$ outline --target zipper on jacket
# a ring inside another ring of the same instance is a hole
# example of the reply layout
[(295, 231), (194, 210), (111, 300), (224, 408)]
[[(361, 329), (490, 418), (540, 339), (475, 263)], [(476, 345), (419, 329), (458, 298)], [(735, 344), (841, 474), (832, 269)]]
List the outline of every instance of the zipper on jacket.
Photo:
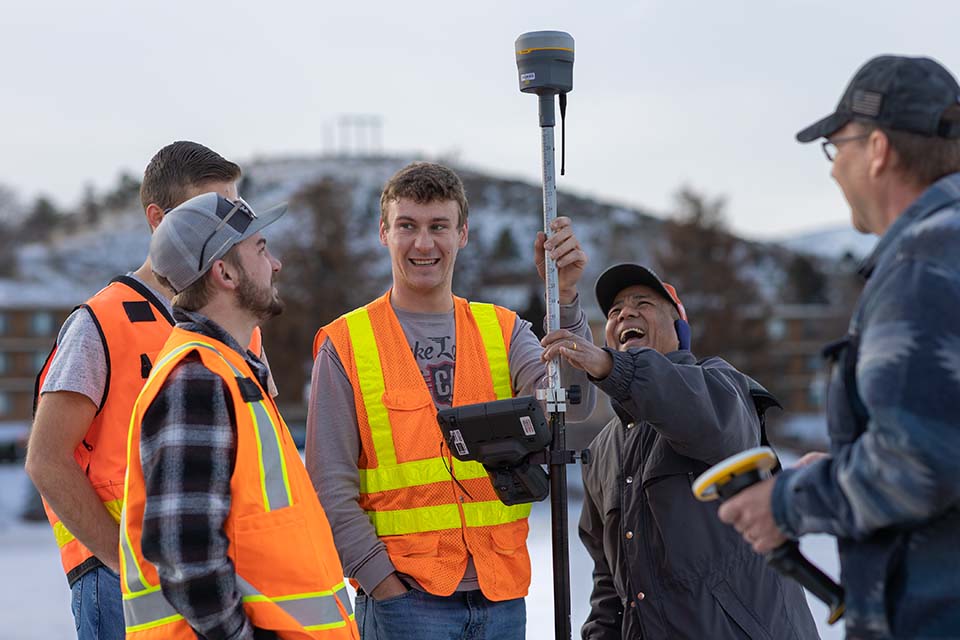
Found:
[[(82, 444), (88, 452), (92, 452), (94, 448), (92, 445), (87, 442), (85, 438), (82, 440)], [(89, 458), (87, 464), (84, 470), (85, 475), (89, 475), (90, 463), (91, 465)]]
[[(666, 632), (669, 628), (666, 623), (666, 618), (661, 599), (659, 595), (662, 591), (656, 577), (651, 560), (654, 557), (649, 545), (649, 538), (646, 534), (646, 523), (647, 515), (645, 511), (647, 507), (646, 491), (647, 487), (671, 476), (669, 475), (665, 475), (653, 480), (655, 482), (641, 483), (640, 492), (644, 506), (640, 511), (641, 534), (645, 552), (645, 564), (650, 583), (648, 589), (657, 594), (655, 603), (651, 603), (650, 608), (658, 616), (660, 628)], [(637, 435), (640, 441), (641, 460), (646, 463), (644, 440), (638, 431)], [(641, 631), (644, 637), (648, 637), (648, 635), (641, 622)], [(660, 436), (654, 434), (653, 440)], [(638, 610), (639, 619), (639, 605), (634, 609)]]
[[(639, 537), (638, 542), (643, 545), (643, 557), (642, 568), (648, 572), (652, 581), (652, 572), (647, 561), (651, 556), (647, 537), (644, 533), (646, 529), (646, 502), (645, 488), (641, 480), (636, 490), (640, 494), (636, 497), (641, 503), (639, 511), (639, 535), (634, 535), (635, 539)], [(631, 608), (635, 613), (642, 637), (649, 637), (640, 605), (636, 604), (635, 593), (639, 589), (635, 584), (631, 584), (631, 593), (629, 593), (629, 602), (636, 605)], [(641, 479), (643, 474), (646, 457), (644, 438), (637, 424), (635, 436), (638, 440), (641, 466), (638, 470)], [(622, 509), (622, 522), (627, 511)], [(659, 626), (663, 627), (662, 619)]]
[(148, 378), (152, 369), (152, 364), (149, 357), (146, 353), (141, 353), (140, 357), (141, 376), (144, 380)]

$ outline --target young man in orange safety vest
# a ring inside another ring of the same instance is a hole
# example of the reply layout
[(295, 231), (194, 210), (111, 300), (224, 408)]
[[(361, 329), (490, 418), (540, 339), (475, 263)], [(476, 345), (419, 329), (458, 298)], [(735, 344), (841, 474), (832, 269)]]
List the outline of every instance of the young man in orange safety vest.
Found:
[[(525, 604), (532, 571), (526, 545), (530, 505), (505, 506), (499, 501), (482, 465), (456, 461), (446, 446), (435, 418), (437, 409), (536, 393), (546, 375), (542, 349), (528, 323), (504, 307), (469, 302), (452, 294), (452, 279), (456, 256), (468, 241), (468, 206), (461, 179), (447, 167), (414, 162), (388, 181), (381, 198), (380, 240), (391, 256), (393, 285), (385, 295), (323, 327), (314, 339), (315, 360), (308, 417), (306, 463), (330, 522), (346, 574), (358, 582), (357, 622), (363, 638), (392, 639), (516, 639), (525, 637)], [(572, 340), (593, 341), (579, 302), (576, 286), (587, 260), (566, 218), (557, 218), (549, 242), (541, 233), (535, 245), (542, 277), (545, 249), (557, 261), (561, 326), (571, 331)], [(595, 400), (584, 375), (564, 370), (564, 384), (580, 383), (588, 395), (583, 404), (571, 408), (569, 420), (587, 417)]]
[(287, 428), (267, 390), (268, 368), (246, 347), (257, 325), (283, 311), (274, 280), (282, 264), (272, 256), (260, 231), (283, 215), (285, 204), (258, 215), (244, 202), (209, 193), (194, 197), (170, 212), (158, 227), (151, 242), (150, 257), (154, 273), (174, 291), (174, 316), (177, 322), (135, 404), (131, 421), (120, 540), (121, 587), (128, 640), (216, 638), (355, 639), (359, 638), (328, 522)]
[[(37, 408), (30, 439), (25, 469), (43, 496), (72, 595), (74, 613), (79, 640), (115, 640), (124, 636), (117, 549), (128, 428), (132, 406), (173, 326), (170, 291), (154, 277), (149, 258), (135, 271), (119, 277), (75, 310), (64, 323), (55, 346), (37, 379)], [(140, 196), (151, 231), (158, 226), (165, 212), (200, 193), (215, 192), (235, 200), (242, 169), (213, 151), (195, 142), (177, 141), (159, 150), (145, 169)], [(258, 330), (251, 341), (251, 348), (260, 353)]]

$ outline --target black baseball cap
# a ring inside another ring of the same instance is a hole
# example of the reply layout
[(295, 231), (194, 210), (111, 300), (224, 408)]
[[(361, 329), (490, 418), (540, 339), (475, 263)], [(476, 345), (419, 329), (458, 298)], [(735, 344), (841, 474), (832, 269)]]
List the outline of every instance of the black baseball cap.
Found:
[(851, 80), (834, 112), (796, 134), (797, 141), (805, 143), (831, 135), (854, 119), (873, 121), (879, 126), (933, 137), (960, 138), (960, 121), (940, 121), (947, 108), (960, 104), (960, 86), (948, 70), (932, 58), (885, 55), (872, 58), (858, 70)]
[(612, 266), (603, 272), (596, 282), (595, 289), (596, 298), (603, 314), (607, 316), (609, 310), (619, 293), (625, 288), (636, 285), (646, 286), (655, 291), (674, 306), (682, 320), (687, 320), (686, 312), (674, 287), (662, 281), (652, 269), (631, 263), (624, 263)]

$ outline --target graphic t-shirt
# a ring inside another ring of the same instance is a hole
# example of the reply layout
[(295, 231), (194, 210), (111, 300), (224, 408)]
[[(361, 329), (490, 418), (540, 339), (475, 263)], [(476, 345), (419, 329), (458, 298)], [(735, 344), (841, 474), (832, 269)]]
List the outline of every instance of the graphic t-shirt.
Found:
[(450, 408), (452, 404), (456, 349), (454, 312), (434, 313), (417, 313), (394, 309), (406, 336), (411, 350), (438, 409)]
[[(394, 307), (395, 312), (407, 339), (408, 343), (431, 395), (438, 410), (452, 407), (456, 348), (455, 339), (455, 315), (453, 311), (438, 313), (418, 313), (401, 310)], [(456, 591), (466, 591), (479, 589), (475, 565), (471, 555), (463, 578), (458, 586)], [(423, 590), (412, 578), (406, 577), (408, 583)]]

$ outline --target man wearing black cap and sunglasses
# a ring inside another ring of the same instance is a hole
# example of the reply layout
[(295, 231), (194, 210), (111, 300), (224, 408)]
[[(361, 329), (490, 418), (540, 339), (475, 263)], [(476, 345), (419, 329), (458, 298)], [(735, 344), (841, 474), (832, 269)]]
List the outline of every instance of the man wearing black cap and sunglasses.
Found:
[(787, 538), (816, 532), (836, 535), (846, 598), (845, 621), (850, 638), (956, 637), (960, 630), (960, 556), (956, 539), (960, 526), (960, 474), (956, 473), (960, 444), (960, 266), (960, 87), (954, 77), (934, 59), (882, 55), (869, 61), (854, 75), (835, 111), (797, 134), (800, 143), (821, 139), (835, 178), (850, 206), (855, 229), (880, 236), (880, 242), (859, 270), (867, 281), (846, 335), (823, 350), (831, 364), (827, 422), (831, 440), (830, 455), (749, 488), (720, 507), (721, 517), (752, 541), (757, 552), (769, 551)]
[(762, 443), (762, 431), (751, 391), (760, 386), (718, 357), (698, 361), (690, 351), (690, 333), (685, 310), (675, 289), (649, 269), (635, 264), (621, 264), (604, 271), (595, 286), (599, 306), (607, 318), (604, 349), (566, 331), (546, 337), (544, 358), (560, 355), (570, 364), (587, 372), (595, 385), (610, 396), (616, 416), (590, 445), (594, 461), (583, 469), (585, 495), (579, 526), (581, 539), (595, 563), (590, 615), (581, 630), (586, 640), (709, 638), (713, 640), (752, 638), (814, 639), (818, 635), (800, 586), (774, 572), (737, 534), (716, 519), (716, 504), (697, 501), (689, 488), (693, 479), (719, 460)]

